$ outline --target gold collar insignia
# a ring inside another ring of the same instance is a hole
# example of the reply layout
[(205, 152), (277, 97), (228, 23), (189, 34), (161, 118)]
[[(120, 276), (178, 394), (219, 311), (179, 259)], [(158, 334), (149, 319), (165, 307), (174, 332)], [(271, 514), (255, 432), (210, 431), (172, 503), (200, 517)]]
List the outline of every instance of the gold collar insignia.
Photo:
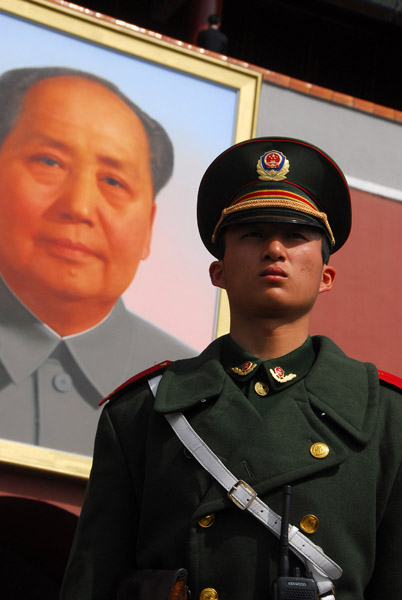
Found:
[(248, 375), (251, 372), (256, 368), (257, 364), (250, 361), (248, 361), (244, 363), (239, 367), (232, 367), (231, 370), (235, 373), (242, 376)]
[(285, 374), (284, 370), (280, 367), (275, 367), (275, 369), (270, 369), (270, 372), (273, 378), (280, 383), (285, 383), (293, 379), (298, 376), (294, 373), (290, 373), (286, 375)]

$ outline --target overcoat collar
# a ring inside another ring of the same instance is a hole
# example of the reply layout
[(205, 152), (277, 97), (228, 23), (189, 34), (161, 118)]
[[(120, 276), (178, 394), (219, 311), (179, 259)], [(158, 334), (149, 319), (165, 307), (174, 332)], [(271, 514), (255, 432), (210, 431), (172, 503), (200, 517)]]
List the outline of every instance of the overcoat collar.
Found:
[[(336, 344), (324, 336), (313, 336), (313, 343), (318, 356), (309, 373), (303, 380), (310, 404), (317, 411), (323, 412), (358, 441), (365, 443), (369, 439), (377, 408), (379, 389), (377, 368), (372, 364), (359, 362), (346, 356)], [(227, 375), (220, 361), (223, 338), (219, 338), (213, 342), (197, 357), (191, 359), (175, 361), (167, 370), (159, 387), (154, 410), (162, 413), (185, 411), (198, 405), (203, 401), (208, 402), (219, 397), (222, 391)]]
[[(283, 356), (264, 361), (244, 350), (229, 336), (223, 336), (221, 356), (221, 362), (225, 370), (245, 394), (250, 381), (261, 380), (267, 383), (270, 395), (281, 392), (301, 379), (310, 371), (316, 357), (310, 335), (300, 347)], [(265, 405), (268, 398), (264, 398)]]
[[(379, 394), (378, 377), (374, 365), (360, 363), (349, 358), (329, 338), (313, 337), (317, 352), (317, 359), (307, 377), (288, 389), (285, 402), (272, 400), (267, 415), (261, 416), (222, 368), (219, 360), (222, 341), (218, 338), (199, 357), (174, 363), (167, 369), (160, 383), (155, 402), (155, 410), (160, 413), (182, 411), (188, 416), (192, 425), (201, 437), (236, 476), (247, 481), (261, 494), (323, 471), (336, 469), (346, 458), (352, 446), (362, 446), (369, 440), (375, 421)], [(199, 513), (226, 507), (228, 502), (219, 485), (211, 483), (204, 491)], [(326, 443), (331, 451), (324, 460), (315, 459), (310, 452), (311, 445), (316, 442)], [(293, 437), (289, 441), (289, 430)]]
[(220, 362), (222, 339), (218, 338), (213, 342), (197, 357), (190, 359), (176, 361), (168, 367), (159, 385), (155, 403), (155, 411), (165, 413), (179, 411), (184, 411), (197, 405), (202, 401), (217, 398), (220, 394), (227, 376)]

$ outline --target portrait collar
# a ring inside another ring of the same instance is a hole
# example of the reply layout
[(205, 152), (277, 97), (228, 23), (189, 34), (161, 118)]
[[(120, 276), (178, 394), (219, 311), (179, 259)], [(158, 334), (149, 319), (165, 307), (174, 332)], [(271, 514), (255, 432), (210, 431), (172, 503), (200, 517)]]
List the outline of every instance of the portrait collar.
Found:
[[(110, 351), (110, 341), (118, 337), (120, 345), (126, 345), (128, 353), (132, 342), (132, 336), (129, 318), (121, 298), (116, 304), (111, 313), (96, 326), (84, 332), (63, 338), (40, 320), (22, 303), (0, 276), (0, 360), (11, 381), (16, 384), (33, 374), (47, 360), (54, 354), (59, 356), (61, 351), (68, 354), (101, 398), (109, 392), (112, 384), (110, 382), (119, 382), (125, 376), (124, 367), (120, 358)], [(108, 368), (103, 368), (106, 363)]]

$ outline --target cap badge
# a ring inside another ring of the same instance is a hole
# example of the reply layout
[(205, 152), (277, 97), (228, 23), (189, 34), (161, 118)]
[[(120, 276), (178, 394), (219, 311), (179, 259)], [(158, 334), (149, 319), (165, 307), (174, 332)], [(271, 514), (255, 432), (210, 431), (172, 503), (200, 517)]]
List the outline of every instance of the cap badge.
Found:
[(254, 370), (256, 368), (257, 364), (250, 361), (247, 361), (244, 363), (239, 367), (231, 367), (233, 368), (231, 370), (235, 373), (239, 375), (244, 376), (248, 374)]
[(275, 367), (275, 369), (270, 369), (270, 372), (273, 378), (280, 383), (285, 383), (293, 379), (298, 376), (294, 373), (290, 373), (286, 375), (285, 374), (284, 370), (280, 367)]
[(259, 179), (265, 181), (281, 181), (285, 179), (290, 167), (289, 161), (287, 160), (285, 155), (278, 151), (272, 150), (262, 155), (259, 159), (256, 166)]

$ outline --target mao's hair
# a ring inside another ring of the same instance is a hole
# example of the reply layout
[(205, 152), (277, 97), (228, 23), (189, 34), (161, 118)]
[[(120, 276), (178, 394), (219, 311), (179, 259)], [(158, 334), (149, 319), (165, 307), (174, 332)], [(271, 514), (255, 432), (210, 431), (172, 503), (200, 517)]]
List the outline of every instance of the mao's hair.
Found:
[(26, 94), (33, 85), (45, 79), (60, 77), (77, 77), (90, 80), (100, 84), (111, 91), (122, 100), (138, 117), (143, 125), (148, 139), (150, 151), (150, 164), (155, 196), (168, 181), (173, 171), (173, 148), (171, 140), (164, 129), (157, 121), (153, 119), (131, 100), (115, 85), (109, 81), (96, 75), (76, 69), (65, 67), (34, 67), (15, 69), (5, 72), (0, 77), (0, 147), (17, 122)]

